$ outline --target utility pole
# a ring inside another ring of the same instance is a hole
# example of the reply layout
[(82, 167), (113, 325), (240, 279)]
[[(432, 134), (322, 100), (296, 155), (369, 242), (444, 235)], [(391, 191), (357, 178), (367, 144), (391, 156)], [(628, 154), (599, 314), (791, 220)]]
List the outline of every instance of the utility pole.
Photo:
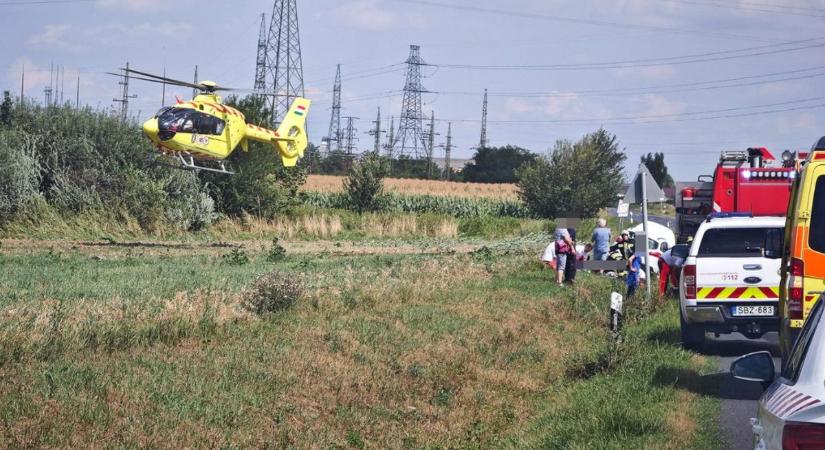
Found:
[(391, 117), (389, 130), (388, 134), (388, 138), (385, 144), (385, 153), (387, 158), (391, 160), (393, 156), (394, 129), (394, 117)]
[(407, 71), (398, 133), (393, 144), (393, 149), (398, 148), (397, 155), (412, 155), (419, 158), (423, 156), (421, 150), (427, 151), (427, 144), (423, 131), (422, 94), (427, 92), (422, 85), (421, 66), (426, 64), (420, 56), (420, 45), (410, 45), (410, 55), (406, 61)]
[(25, 97), (25, 65), (23, 62), (22, 66), (21, 77), (20, 102), (21, 107), (23, 106)]
[(80, 110), (79, 109), (79, 97), (80, 81), (80, 77), (79, 74), (77, 78), (76, 89), (76, 109)]
[(51, 107), (52, 101), (52, 90), (54, 71), (53, 62), (50, 67), (50, 79), (49, 84), (44, 90), (45, 103), (46, 107)]
[(434, 111), (431, 110), (431, 116), (429, 125), (429, 129), (427, 133), (428, 139), (428, 144), (426, 148), (427, 168), (427, 175), (428, 179), (432, 178), (432, 171), (433, 163), (432, 159), (434, 146), (434, 138), (436, 134), (435, 131)]
[(137, 98), (137, 95), (129, 95), (129, 62), (126, 63), (126, 69), (123, 75), (123, 80), (118, 83), (121, 87), (122, 93), (121, 99), (113, 99), (113, 102), (120, 103), (120, 117), (123, 122), (128, 121), (128, 108), (129, 100), (133, 98)]
[(375, 155), (379, 155), (380, 151), (380, 139), (382, 131), (381, 130), (381, 111), (379, 106), (376, 119), (373, 123), (375, 126), (375, 128), (369, 132), (374, 138), (374, 146), (373, 151)]
[[(166, 85), (165, 80), (162, 84), (162, 96), (161, 107), (165, 107), (165, 99)], [(166, 68), (164, 65), (163, 74), (164, 80), (166, 77)]]
[(65, 66), (61, 66), (61, 80), (60, 101), (60, 105), (62, 106), (64, 102), (65, 79)]
[(451, 121), (448, 124), (448, 130), (446, 143), (445, 150), (445, 177), (447, 181), (450, 181), (451, 175), (451, 151), (452, 147), (451, 136)]
[(342, 142), (341, 141), (341, 126), (340, 122), (341, 116), (341, 93), (342, 89), (340, 64), (338, 64), (333, 88), (333, 99), (332, 110), (329, 127), (326, 139), (327, 142), (328, 152), (333, 151), (333, 141), (336, 145), (334, 150), (341, 151)]
[(261, 22), (257, 47), (256, 66), (254, 85), (254, 89), (257, 91), (266, 91), (266, 76), (267, 72), (266, 68), (267, 54), (267, 39), (266, 18), (265, 13), (261, 13)]
[[(198, 67), (196, 64), (194, 71), (194, 80), (193, 82), (196, 86), (198, 83)], [(193, 88), (192, 93), (192, 98), (194, 99), (198, 94), (198, 90), (195, 88)]]
[(272, 115), (270, 120), (273, 127), (277, 126), (295, 98), (305, 96), (304, 90), (302, 61), (297, 9), (297, 0), (276, 0), (273, 7), (267, 41), (266, 68), (268, 75), (268, 89), (274, 94), (269, 103)]
[(479, 148), (485, 148), (487, 145), (487, 122), (488, 100), (488, 95), (487, 90), (485, 87), (484, 94), (482, 111), (481, 132), (480, 139)]

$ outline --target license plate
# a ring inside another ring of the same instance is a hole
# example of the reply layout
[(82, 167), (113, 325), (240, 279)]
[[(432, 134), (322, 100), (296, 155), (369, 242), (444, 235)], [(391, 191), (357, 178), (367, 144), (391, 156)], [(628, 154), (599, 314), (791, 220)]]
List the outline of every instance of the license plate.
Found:
[(750, 305), (746, 306), (735, 306), (731, 308), (733, 316), (773, 316), (775, 313), (775, 306), (755, 305)]

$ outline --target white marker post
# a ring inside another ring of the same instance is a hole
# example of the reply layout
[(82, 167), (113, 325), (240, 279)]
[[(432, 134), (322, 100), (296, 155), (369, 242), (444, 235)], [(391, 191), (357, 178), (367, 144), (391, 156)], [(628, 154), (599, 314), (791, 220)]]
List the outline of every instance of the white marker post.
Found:
[[(647, 238), (648, 234), (648, 209), (647, 200), (646, 171), (641, 171), (642, 197), (643, 223), (643, 230)], [(651, 284), (648, 246), (644, 244), (645, 279), (646, 291), (646, 296), (649, 301), (651, 298)]]
[(622, 313), (623, 299), (622, 295), (616, 292), (611, 292), (611, 300), (609, 316), (609, 329), (614, 340), (619, 341), (621, 340)]

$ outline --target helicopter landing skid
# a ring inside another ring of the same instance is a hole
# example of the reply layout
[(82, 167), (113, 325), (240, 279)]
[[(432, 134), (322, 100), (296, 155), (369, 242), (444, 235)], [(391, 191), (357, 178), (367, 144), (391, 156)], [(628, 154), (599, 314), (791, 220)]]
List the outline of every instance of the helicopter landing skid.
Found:
[(150, 161), (151, 163), (184, 170), (201, 171), (230, 175), (235, 173), (227, 169), (224, 161), (216, 161), (218, 167), (201, 166), (197, 164), (191, 154), (184, 154), (178, 153), (172, 156), (178, 160), (177, 164), (165, 162), (160, 159), (157, 154), (150, 154)]

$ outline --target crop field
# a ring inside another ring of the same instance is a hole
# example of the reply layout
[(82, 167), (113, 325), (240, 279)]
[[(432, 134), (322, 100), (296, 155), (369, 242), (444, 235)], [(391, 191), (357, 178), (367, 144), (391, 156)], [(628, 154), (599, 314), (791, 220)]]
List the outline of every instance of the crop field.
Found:
[[(612, 343), (605, 328), (607, 295), (619, 287), (609, 278), (581, 273), (576, 288), (555, 286), (535, 258), (547, 235), (520, 238), (472, 240), (423, 238), (416, 241), (281, 241), (287, 252), (277, 252), (270, 238), (232, 242), (170, 241), (84, 241), (2, 240), (0, 258), (0, 441), (7, 447), (97, 447), (442, 448), (714, 448), (718, 445), (713, 416), (719, 404), (694, 392), (711, 368), (708, 360), (678, 349), (678, 318), (674, 302), (629, 303), (624, 343)], [(265, 314), (251, 306), (284, 286), (292, 286), (295, 303)], [(288, 281), (267, 285), (274, 277)]]
[[(383, 183), (388, 192), (399, 194), (414, 195), (425, 195), (502, 200), (518, 200), (517, 189), (514, 184), (468, 183), (451, 182), (435, 180), (402, 179), (386, 178)], [(307, 191), (334, 193), (343, 192), (343, 181), (344, 177), (328, 175), (309, 175), (303, 189)]]

